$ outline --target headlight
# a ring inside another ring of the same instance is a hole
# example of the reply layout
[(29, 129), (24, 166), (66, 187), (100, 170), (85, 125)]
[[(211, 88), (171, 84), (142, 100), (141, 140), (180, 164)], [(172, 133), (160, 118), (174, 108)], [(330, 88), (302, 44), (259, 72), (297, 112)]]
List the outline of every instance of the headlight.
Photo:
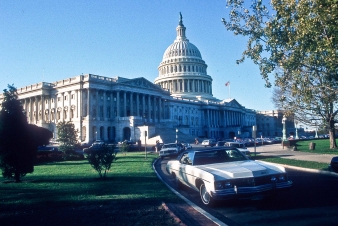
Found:
[(222, 183), (220, 182), (215, 182), (215, 189), (217, 190), (218, 189), (222, 189), (223, 187)]
[(271, 179), (272, 182), (279, 182), (286, 181), (286, 175), (282, 174), (280, 175), (272, 176)]
[(216, 182), (215, 183), (215, 190), (223, 189), (232, 187), (232, 184), (228, 181), (218, 181)]
[(278, 181), (285, 181), (286, 180), (284, 175), (280, 175), (278, 179), (280, 180)]
[(224, 183), (224, 186), (225, 188), (232, 187), (231, 183), (227, 181)]

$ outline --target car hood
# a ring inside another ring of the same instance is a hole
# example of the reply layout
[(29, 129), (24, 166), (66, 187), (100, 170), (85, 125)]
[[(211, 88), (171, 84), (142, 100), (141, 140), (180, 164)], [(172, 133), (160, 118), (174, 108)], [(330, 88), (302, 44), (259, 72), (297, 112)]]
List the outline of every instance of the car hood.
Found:
[(213, 174), (215, 178), (215, 180), (220, 179), (229, 178), (237, 178), (256, 177), (279, 173), (284, 173), (285, 171), (284, 167), (273, 164), (263, 162), (259, 161), (248, 160), (246, 161), (241, 161), (225, 163), (214, 164), (206, 165), (200, 165), (195, 167)]

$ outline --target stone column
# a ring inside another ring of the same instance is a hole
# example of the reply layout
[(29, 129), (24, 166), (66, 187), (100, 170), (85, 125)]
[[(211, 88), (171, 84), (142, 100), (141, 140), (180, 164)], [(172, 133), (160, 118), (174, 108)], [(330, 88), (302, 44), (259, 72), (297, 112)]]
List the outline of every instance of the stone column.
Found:
[(148, 97), (148, 109), (147, 107), (148, 111), (147, 121), (150, 122), (151, 116), (151, 98), (149, 94)]
[(139, 107), (139, 103), (140, 99), (139, 101), (139, 95), (141, 94), (137, 93), (136, 94), (136, 116), (140, 116)]
[(107, 111), (106, 107), (107, 105), (106, 100), (107, 102), (107, 97), (106, 92), (108, 91), (103, 90), (103, 120), (106, 120), (107, 118), (107, 112), (105, 111)]
[[(87, 94), (87, 115), (88, 121), (91, 121), (91, 117), (90, 108), (91, 110), (90, 105), (91, 101), (90, 100), (90, 90), (88, 87)], [(87, 137), (89, 138), (89, 133), (87, 133)]]
[(145, 120), (144, 116), (145, 118), (145, 94), (142, 94), (142, 116), (140, 116), (144, 119), (142, 120)]
[(117, 101), (116, 106), (116, 110), (117, 114), (116, 117), (120, 117), (120, 91), (117, 91), (117, 92), (116, 96), (117, 94), (116, 101)]
[(130, 116), (134, 116), (135, 115), (133, 111), (134, 111), (133, 105), (134, 107), (133, 98), (133, 94), (134, 93), (130, 92)]
[(161, 97), (159, 97), (159, 101), (158, 108), (159, 113), (158, 122), (161, 122), (162, 118), (162, 114), (163, 110), (162, 112), (163, 105), (162, 107), (162, 101)]
[(124, 104), (123, 108), (124, 112), (123, 111), (122, 117), (128, 116), (127, 115), (127, 100), (126, 91), (124, 91), (124, 95), (123, 96), (124, 100)]
[(71, 110), (72, 112), (71, 105), (71, 91), (69, 91), (68, 94), (68, 121), (72, 120), (71, 119)]

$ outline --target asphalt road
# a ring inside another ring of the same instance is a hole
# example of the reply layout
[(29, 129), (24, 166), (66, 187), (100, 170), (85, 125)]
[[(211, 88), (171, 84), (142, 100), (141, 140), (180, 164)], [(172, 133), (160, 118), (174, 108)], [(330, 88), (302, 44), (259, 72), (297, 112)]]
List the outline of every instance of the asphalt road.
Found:
[[(227, 201), (223, 202), (212, 208), (205, 207), (200, 200), (198, 192), (186, 187), (179, 191), (182, 195), (221, 221), (228, 225), (255, 225), (263, 226), (268, 225), (299, 226), (303, 225), (312, 226), (338, 225), (338, 177), (335, 177), (318, 173), (292, 169), (287, 169), (289, 178), (294, 184), (292, 188), (279, 194), (276, 198), (258, 201), (245, 201), (241, 200)], [(169, 159), (165, 159), (161, 161), (158, 161), (155, 167), (166, 183), (173, 187), (173, 179), (165, 170), (166, 163)]]

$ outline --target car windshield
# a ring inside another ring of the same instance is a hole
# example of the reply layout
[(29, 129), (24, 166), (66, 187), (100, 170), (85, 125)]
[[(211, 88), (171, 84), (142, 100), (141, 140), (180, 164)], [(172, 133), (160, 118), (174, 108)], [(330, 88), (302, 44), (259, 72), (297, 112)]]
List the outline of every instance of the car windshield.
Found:
[(233, 149), (229, 150), (219, 150), (196, 152), (194, 158), (193, 165), (202, 165), (220, 163), (239, 161), (247, 160), (247, 159), (241, 152), (236, 149)]
[(167, 144), (163, 145), (163, 148), (175, 148), (178, 146), (175, 144)]

